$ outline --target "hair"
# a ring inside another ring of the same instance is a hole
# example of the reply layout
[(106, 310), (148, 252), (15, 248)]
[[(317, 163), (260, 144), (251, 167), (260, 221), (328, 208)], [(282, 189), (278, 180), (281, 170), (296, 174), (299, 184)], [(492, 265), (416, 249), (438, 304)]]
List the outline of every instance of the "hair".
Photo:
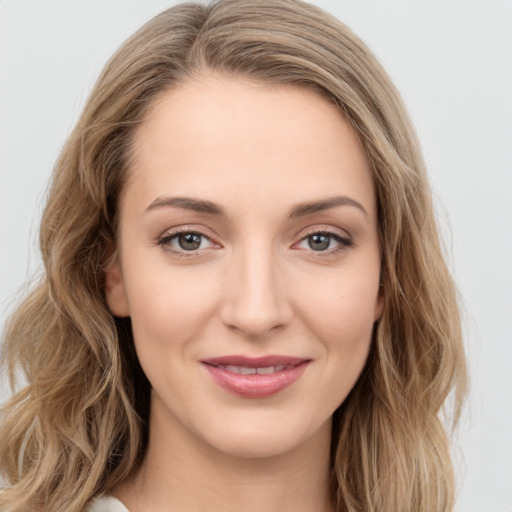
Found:
[[(453, 426), (458, 418), (466, 387), (465, 363), (456, 290), (444, 259), (433, 209), (433, 203), (417, 138), (396, 89), (372, 53), (345, 25), (320, 9), (298, 0), (219, 0), (207, 6), (187, 2), (160, 13), (126, 41), (106, 65), (56, 165), (42, 219), (40, 239), (44, 271), (38, 282), (10, 317), (5, 328), (3, 358), (14, 394), (2, 409), (0, 428), (0, 467), (6, 484), (0, 495), (0, 510), (19, 511), (83, 511), (94, 497), (106, 493), (139, 465), (147, 444), (150, 385), (137, 362), (129, 319), (114, 318), (105, 303), (105, 269), (116, 235), (118, 197), (129, 170), (133, 135), (157, 97), (188, 79), (210, 73), (247, 78), (271, 85), (285, 84), (308, 88), (335, 103), (363, 144), (370, 161), (377, 200), (381, 254), (381, 284), (386, 306), (377, 324), (366, 366), (352, 391), (334, 415), (332, 441), (332, 488), (339, 512), (445, 512), (453, 509), (455, 483), (443, 413), (447, 397), (451, 397)], [(16, 391), (16, 373), (21, 369), (27, 383)]]

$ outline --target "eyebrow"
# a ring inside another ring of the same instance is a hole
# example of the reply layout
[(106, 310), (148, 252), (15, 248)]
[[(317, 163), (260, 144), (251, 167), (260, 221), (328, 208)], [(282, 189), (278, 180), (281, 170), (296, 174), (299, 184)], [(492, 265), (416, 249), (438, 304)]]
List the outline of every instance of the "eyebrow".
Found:
[[(164, 196), (156, 199), (147, 207), (144, 213), (145, 214), (155, 209), (167, 207), (176, 207), (201, 213), (218, 216), (226, 216), (224, 209), (220, 206), (210, 201), (197, 199), (188, 197), (170, 197)], [(347, 196), (334, 196), (336, 197), (313, 201), (300, 203), (294, 206), (288, 214), (288, 218), (292, 219), (301, 217), (333, 208), (339, 206), (351, 206), (357, 208), (368, 218), (368, 213), (361, 203)]]
[(145, 214), (157, 208), (170, 207), (176, 207), (184, 209), (212, 215), (221, 216), (225, 215), (224, 209), (218, 205), (210, 201), (202, 200), (186, 197), (159, 197), (152, 202), (146, 209), (144, 213)]
[(338, 196), (322, 200), (300, 203), (292, 208), (289, 214), (289, 218), (296, 218), (327, 210), (339, 206), (351, 206), (357, 208), (368, 218), (368, 213), (361, 203), (347, 196)]

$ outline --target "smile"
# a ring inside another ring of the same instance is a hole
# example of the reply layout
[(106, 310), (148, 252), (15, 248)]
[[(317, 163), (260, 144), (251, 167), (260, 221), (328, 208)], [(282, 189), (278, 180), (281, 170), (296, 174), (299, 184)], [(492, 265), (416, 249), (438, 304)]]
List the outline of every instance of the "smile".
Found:
[(311, 360), (284, 356), (268, 356), (260, 358), (248, 358), (244, 356), (225, 356), (227, 357), (215, 358), (201, 361), (215, 383), (228, 392), (247, 398), (266, 398), (278, 393), (298, 380)]
[(234, 373), (245, 375), (267, 375), (287, 369), (293, 368), (293, 366), (287, 366), (283, 365), (263, 367), (254, 368), (242, 366), (225, 365), (227, 366), (218, 365), (217, 368), (221, 368), (229, 372)]

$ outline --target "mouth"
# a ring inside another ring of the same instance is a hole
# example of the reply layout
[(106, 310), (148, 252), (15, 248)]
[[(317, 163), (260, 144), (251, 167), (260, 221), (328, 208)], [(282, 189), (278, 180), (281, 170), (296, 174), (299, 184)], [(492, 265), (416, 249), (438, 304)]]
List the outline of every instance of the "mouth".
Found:
[(216, 368), (220, 368), (232, 373), (235, 373), (243, 375), (266, 375), (273, 374), (280, 371), (293, 368), (293, 366), (287, 366), (283, 365), (260, 367), (254, 368), (243, 366), (225, 365), (227, 366), (219, 365)]
[(267, 356), (256, 358), (251, 358), (244, 356), (224, 356), (200, 361), (217, 385), (229, 392), (247, 398), (265, 398), (278, 393), (298, 380), (302, 375), (307, 366), (312, 360), (286, 356)]

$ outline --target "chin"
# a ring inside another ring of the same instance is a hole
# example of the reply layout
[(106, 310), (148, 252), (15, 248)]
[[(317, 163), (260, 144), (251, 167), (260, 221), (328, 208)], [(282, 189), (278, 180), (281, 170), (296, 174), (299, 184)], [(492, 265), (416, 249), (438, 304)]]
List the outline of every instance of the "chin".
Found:
[(270, 422), (250, 420), (246, 422), (239, 422), (230, 427), (223, 424), (215, 428), (211, 428), (203, 434), (203, 440), (209, 445), (218, 451), (228, 456), (240, 458), (270, 458), (292, 453), (317, 443), (325, 444), (327, 438), (330, 445), (331, 417), (321, 425), (309, 425), (305, 419), (298, 422), (290, 422), (290, 417)]

